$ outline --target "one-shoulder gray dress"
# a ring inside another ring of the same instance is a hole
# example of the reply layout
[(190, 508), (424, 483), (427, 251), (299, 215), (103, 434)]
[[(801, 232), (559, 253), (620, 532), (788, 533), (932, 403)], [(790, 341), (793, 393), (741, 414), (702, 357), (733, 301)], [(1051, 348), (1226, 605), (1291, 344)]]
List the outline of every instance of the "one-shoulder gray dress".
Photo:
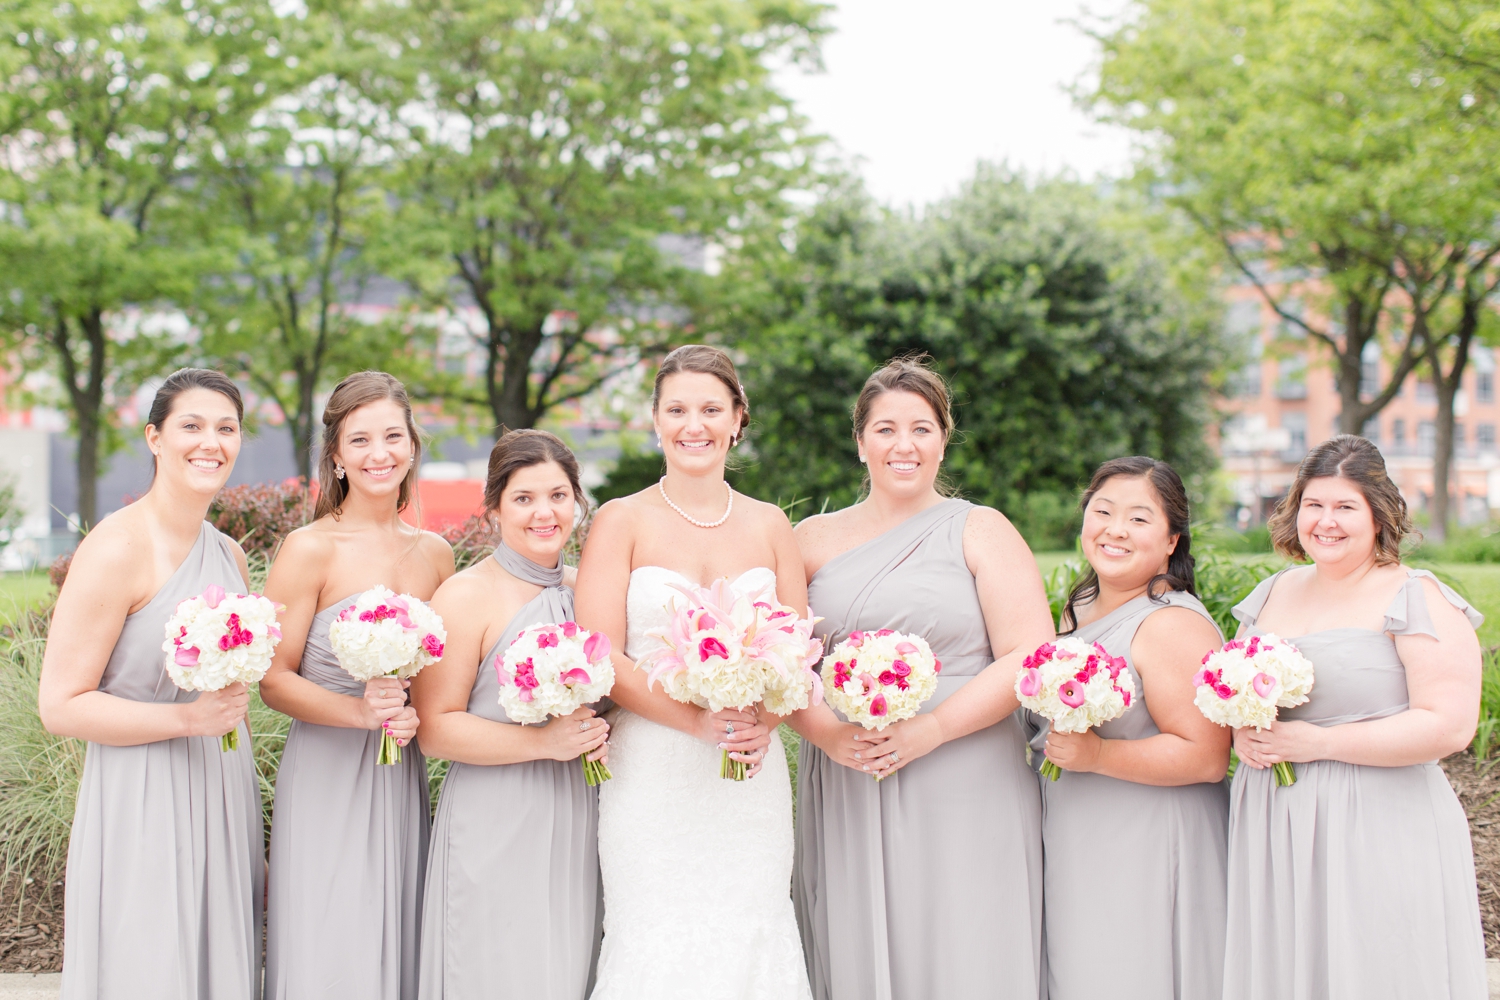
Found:
[[(579, 760), (538, 760), (490, 766), (453, 762), (444, 781), (434, 823), (422, 930), (421, 1000), (583, 1000), (589, 988), (600, 936), (597, 791), (586, 784)], [(500, 723), (512, 724), (499, 703), (499, 684), (495, 664), (523, 628), (573, 619), (573, 591), (561, 585), (563, 565), (548, 571), (501, 545), (494, 556), (511, 575), (545, 588), (518, 612), (478, 666), (467, 712)]]
[[(1037, 997), (1041, 986), (1042, 859), (1040, 797), (1034, 773), (1027, 767), (1022, 723), (1015, 713), (992, 726), (943, 745), (880, 782), (834, 762), (806, 740), (800, 752), (794, 891), (814, 997), (818, 1000), (956, 1000)], [(829, 649), (853, 630), (893, 629), (923, 636), (943, 664), (937, 692), (922, 708), (930, 712), (993, 661), (974, 578), (965, 562), (962, 539), (970, 503), (952, 498), (921, 512), (889, 531), (828, 561), (813, 577), (808, 592), (813, 612), (824, 617), (818, 629)]]
[[(259, 996), (260, 948), (264, 863), (261, 803), (248, 729), (242, 722), (238, 750), (223, 753), (218, 736), (178, 738), (125, 747), (88, 743), (68, 852), (61, 996), (65, 1000), (249, 1000)], [(246, 588), (228, 539), (205, 521), (187, 558), (147, 605), (127, 617), (97, 689), (114, 696), (141, 702), (182, 703), (195, 700), (198, 694), (177, 689), (163, 667), (164, 627), (180, 602), (216, 585), (239, 594)]]
[[(1225, 1000), (1484, 1000), (1489, 995), (1472, 849), (1465, 813), (1437, 762), (1398, 767), (1361, 766), (1331, 760), (1295, 764), (1296, 783), (1278, 788), (1271, 770), (1239, 766), (1231, 787)], [(1436, 635), (1422, 579), (1433, 574), (1414, 570), (1385, 612), (1383, 631), (1342, 627), (1288, 638), (1316, 667), (1310, 701), (1296, 708), (1281, 710), (1279, 718), (1329, 726), (1395, 715), (1409, 708), (1405, 672), (1392, 636)], [(1250, 635), (1280, 573), (1259, 585), (1234, 611)], [(1484, 618), (1450, 588), (1439, 584), (1443, 596), (1477, 628)]]
[[(363, 1000), (414, 1000), (417, 994), (420, 917), (430, 817), (426, 764), (415, 743), (403, 748), (400, 764), (377, 764), (383, 731), (326, 726), (293, 720), (276, 780), (271, 838), (265, 1000), (317, 1000), (359, 997)], [(365, 684), (344, 671), (330, 645), (329, 630), (337, 615), (358, 598), (356, 593), (319, 612), (311, 623), (299, 669), (300, 676), (339, 694), (362, 698)]]
[[(1044, 897), (1048, 1000), (1214, 1000), (1222, 991), (1226, 917), (1227, 787), (1223, 781), (1161, 788), (1097, 774), (1065, 772), (1055, 781), (1041, 777), (1045, 866)], [(1138, 629), (1152, 613), (1166, 607), (1188, 608), (1213, 621), (1197, 597), (1171, 590), (1154, 600), (1144, 594), (1071, 633), (1075, 638), (1098, 643), (1136, 671), (1130, 647)], [(1159, 735), (1138, 672), (1135, 699), (1123, 715), (1096, 728), (1104, 739), (1133, 740)], [(1048, 719), (1028, 713), (1037, 731), (1032, 740), (1034, 766), (1040, 767), (1050, 726)]]

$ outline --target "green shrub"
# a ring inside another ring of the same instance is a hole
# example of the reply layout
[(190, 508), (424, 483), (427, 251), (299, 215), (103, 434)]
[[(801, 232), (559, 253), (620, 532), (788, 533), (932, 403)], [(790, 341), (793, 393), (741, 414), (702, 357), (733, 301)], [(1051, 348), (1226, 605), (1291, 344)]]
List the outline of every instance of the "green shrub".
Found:
[(1475, 757), (1480, 760), (1486, 759), (1496, 746), (1500, 719), (1500, 648), (1492, 648), (1484, 652), (1482, 668), (1481, 702), (1478, 725), (1472, 746)]
[(283, 538), (293, 530), (311, 522), (315, 504), (310, 491), (302, 480), (292, 479), (281, 483), (267, 483), (229, 487), (220, 491), (209, 508), (208, 519), (218, 529), (241, 544), (247, 553), (256, 552), (272, 557)]
[(1411, 558), (1433, 562), (1478, 563), (1490, 564), (1500, 563), (1500, 525), (1486, 525), (1479, 527), (1451, 529), (1445, 543), (1422, 541), (1410, 554)]

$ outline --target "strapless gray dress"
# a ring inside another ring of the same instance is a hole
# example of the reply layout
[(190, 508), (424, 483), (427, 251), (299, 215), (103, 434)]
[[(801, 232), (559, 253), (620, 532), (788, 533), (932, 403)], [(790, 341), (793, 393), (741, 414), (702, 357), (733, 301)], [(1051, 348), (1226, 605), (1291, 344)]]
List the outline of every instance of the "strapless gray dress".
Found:
[[(417, 994), (420, 916), (430, 817), (426, 764), (415, 743), (403, 748), (400, 764), (378, 765), (382, 731), (326, 726), (293, 720), (276, 780), (271, 840), (265, 991), (266, 1000), (337, 1000), (348, 996), (369, 1000), (414, 1000)], [(329, 643), (329, 629), (336, 616), (357, 599), (357, 593), (317, 613), (310, 627), (299, 669), (300, 676), (339, 694), (362, 697), (366, 685), (343, 670)]]
[[(1065, 772), (1055, 781), (1039, 777), (1043, 808), (1045, 941), (1049, 1000), (1214, 1000), (1222, 989), (1225, 939), (1228, 796), (1225, 781), (1173, 787), (1151, 786), (1096, 774)], [(1152, 613), (1165, 607), (1186, 607), (1214, 621), (1197, 597), (1173, 590), (1155, 600), (1143, 595), (1073, 632), (1073, 637), (1102, 645), (1111, 655), (1124, 657), (1134, 673), (1131, 645), (1138, 629)], [(1096, 728), (1104, 739), (1133, 740), (1159, 735), (1138, 672), (1135, 698), (1122, 716)], [(1033, 766), (1040, 766), (1050, 725), (1048, 719), (1028, 713), (1036, 733), (1032, 738)], [(1107, 837), (1107, 851), (1101, 855), (1101, 835)]]
[[(1390, 768), (1320, 761), (1295, 764), (1296, 783), (1277, 788), (1270, 769), (1238, 767), (1231, 788), (1225, 1000), (1484, 1000), (1489, 995), (1472, 849), (1465, 813), (1437, 762)], [(1395, 715), (1409, 708), (1405, 672), (1392, 636), (1436, 635), (1421, 578), (1435, 579), (1430, 573), (1415, 570), (1386, 610), (1383, 631), (1341, 627), (1288, 638), (1316, 667), (1310, 701), (1296, 708), (1282, 709), (1279, 718), (1329, 726)], [(1233, 612), (1250, 634), (1258, 632), (1257, 619), (1279, 575), (1261, 583)], [(1450, 588), (1439, 584), (1443, 596), (1477, 628), (1484, 618)]]
[[(65, 1000), (250, 1000), (259, 995), (261, 921), (265, 866), (260, 797), (248, 728), (242, 722), (238, 750), (224, 753), (218, 736), (175, 738), (126, 748), (88, 743), (68, 852), (61, 996)], [(239, 594), (246, 588), (228, 539), (206, 522), (186, 559), (148, 604), (126, 618), (97, 690), (142, 703), (185, 703), (198, 695), (177, 688), (163, 669), (165, 623), (180, 602), (215, 584)]]
[[(452, 764), (443, 783), (433, 828), (422, 933), (421, 1000), (583, 1000), (589, 990), (600, 937), (597, 791), (586, 784), (579, 760), (537, 760), (504, 765)], [(562, 565), (549, 572), (503, 546), (494, 555), (508, 573), (546, 588), (517, 613), (478, 667), (467, 710), (474, 715), (500, 723), (511, 723), (498, 701), (499, 685), (495, 664), (523, 628), (573, 619), (573, 593), (562, 585)]]
[[(880, 782), (832, 761), (808, 741), (800, 748), (794, 893), (814, 997), (818, 1000), (954, 1000), (1037, 997), (1041, 988), (1042, 856), (1040, 792), (1025, 759), (1025, 736), (1017, 713), (994, 725), (943, 745)], [(808, 591), (813, 613), (824, 617), (818, 628), (829, 649), (851, 631), (888, 628), (923, 636), (943, 664), (937, 692), (922, 708), (930, 712), (993, 661), (974, 578), (965, 563), (962, 538), (970, 503), (952, 498), (921, 512), (884, 534), (829, 561), (813, 577)]]

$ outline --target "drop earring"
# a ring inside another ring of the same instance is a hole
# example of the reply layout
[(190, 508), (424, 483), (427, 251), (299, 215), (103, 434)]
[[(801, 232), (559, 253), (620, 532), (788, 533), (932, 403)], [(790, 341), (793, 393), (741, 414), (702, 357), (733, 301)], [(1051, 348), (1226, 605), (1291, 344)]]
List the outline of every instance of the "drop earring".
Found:
[(343, 467), (336, 463), (334, 472), (337, 479), (342, 480), (345, 478), (345, 471)]

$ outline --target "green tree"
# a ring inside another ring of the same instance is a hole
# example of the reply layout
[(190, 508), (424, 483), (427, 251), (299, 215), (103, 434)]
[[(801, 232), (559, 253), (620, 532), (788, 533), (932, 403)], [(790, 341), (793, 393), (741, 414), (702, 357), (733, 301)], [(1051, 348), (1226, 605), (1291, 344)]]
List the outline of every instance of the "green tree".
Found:
[(97, 474), (110, 443), (117, 385), (132, 392), (139, 376), (162, 365), (161, 340), (148, 322), (130, 322), (124, 311), (181, 297), (191, 255), (155, 224), (155, 212), (190, 166), (207, 126), (242, 113), (253, 92), (249, 81), (261, 48), (255, 37), (258, 7), (218, 0), (139, 4), (125, 0), (70, 4), (20, 0), (0, 12), (0, 131), (0, 201), (7, 206), (0, 224), (0, 322), (24, 363), (51, 371), (78, 438), (79, 515), (86, 527), (96, 521)]
[(669, 0), (643, 5), (630, 0), (416, 0), (400, 9), (388, 31), (420, 114), (411, 114), (412, 148), (405, 157), (396, 238), (411, 264), (402, 274), (423, 290), (428, 303), (454, 312), (471, 303), (479, 317), (470, 333), (486, 355), (478, 403), (488, 408), (495, 430), (531, 426), (550, 408), (591, 391), (612, 373), (681, 333), (700, 284), (681, 256), (663, 247), (663, 237), (674, 236), (703, 253), (733, 238), (736, 220), (759, 205), (773, 203), (802, 176), (809, 147), (789, 100), (774, 87), (770, 69), (788, 58), (813, 59), (827, 7), (812, 0)]
[(1178, 293), (1137, 224), (1123, 228), (1116, 208), (1091, 188), (1062, 180), (1032, 182), (1001, 169), (983, 166), (961, 192), (914, 219), (875, 211), (859, 192), (845, 189), (815, 210), (795, 234), (794, 251), (761, 248), (754, 263), (765, 292), (733, 306), (724, 324), (746, 355), (756, 465), (745, 470), (763, 495), (807, 500), (809, 507), (842, 506), (857, 497), (859, 475), (848, 412), (871, 368), (894, 356), (926, 353), (954, 389), (958, 426), (944, 468), (965, 497), (1006, 510), (1039, 542), (1059, 542), (1075, 492), (1101, 460), (1123, 453), (1149, 453), (1174, 462), (1189, 476), (1212, 465), (1203, 443), (1209, 378), (1224, 358), (1213, 314)]
[(383, 184), (400, 128), (392, 119), (386, 54), (360, 37), (362, 9), (314, 2), (301, 17), (279, 20), (275, 64), (264, 74), (266, 109), (251, 123), (218, 130), (199, 172), (189, 220), (208, 256), (194, 305), (203, 335), (198, 349), (209, 363), (244, 373), (258, 394), (276, 406), (288, 430), (299, 475), (311, 479), (311, 456), (320, 417), (316, 394), (351, 368), (379, 366), (402, 354), (402, 337), (388, 324), (370, 322), (353, 310), (375, 276), (375, 256), (369, 246), (392, 220)]

